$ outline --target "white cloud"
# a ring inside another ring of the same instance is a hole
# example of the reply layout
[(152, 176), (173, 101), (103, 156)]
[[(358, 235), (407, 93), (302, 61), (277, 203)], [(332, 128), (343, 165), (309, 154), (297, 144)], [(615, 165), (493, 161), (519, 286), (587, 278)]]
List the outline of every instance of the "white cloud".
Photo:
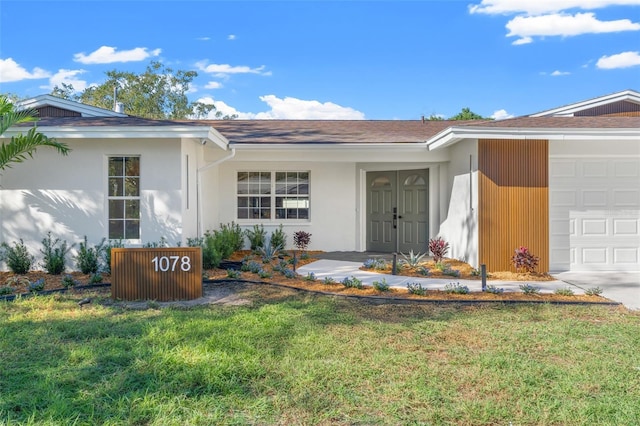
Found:
[(234, 66), (227, 64), (206, 64), (206, 62), (199, 62), (195, 65), (203, 72), (215, 75), (221, 77), (227, 76), (230, 74), (248, 74), (271, 75), (271, 71), (264, 71), (265, 67), (264, 65), (256, 68), (252, 68), (248, 66)]
[[(216, 109), (224, 115), (237, 115), (238, 119), (324, 119), (328, 120), (333, 119), (345, 119), (358, 120), (365, 119), (364, 113), (358, 111), (348, 107), (343, 107), (331, 102), (322, 103), (314, 100), (301, 100), (296, 98), (288, 97), (281, 99), (273, 95), (266, 95), (259, 98), (271, 108), (268, 111), (256, 113), (246, 112), (241, 112), (222, 101), (216, 101), (210, 97), (205, 97), (198, 99), (198, 102), (215, 105)], [(215, 111), (208, 118), (215, 118)]]
[(81, 80), (77, 78), (78, 75), (83, 74), (86, 70), (71, 70), (61, 69), (56, 73), (50, 77), (49, 81), (49, 85), (45, 86), (41, 86), (42, 89), (46, 89), (51, 90), (56, 86), (62, 88), (62, 83), (73, 86), (73, 89), (77, 92), (82, 92), (89, 86), (85, 80)]
[(331, 102), (322, 103), (315, 100), (303, 100), (291, 97), (279, 98), (273, 95), (260, 96), (260, 100), (268, 104), (271, 109), (270, 111), (256, 114), (256, 118), (261, 119), (343, 119), (360, 120), (365, 118), (364, 113), (358, 111), (348, 107), (344, 107)]
[(561, 76), (570, 75), (571, 73), (569, 72), (557, 70), (555, 70), (549, 75), (554, 76)]
[(640, 65), (640, 52), (636, 51), (628, 51), (625, 52), (608, 56), (603, 56), (596, 62), (596, 67), (603, 69), (607, 69), (626, 68)]
[(574, 15), (560, 14), (553, 14), (538, 16), (518, 16), (509, 21), (505, 26), (509, 31), (507, 37), (517, 36), (522, 37), (513, 44), (523, 44), (521, 40), (525, 40), (529, 41), (534, 36), (573, 36), (591, 33), (606, 33), (626, 31), (635, 31), (640, 30), (640, 24), (631, 22), (629, 19), (623, 19), (612, 21), (601, 21), (595, 18), (594, 13), (578, 13)]
[(210, 39), (210, 37), (206, 36), (202, 36), (204, 37), (200, 37), (196, 38), (196, 40), (201, 41), (209, 41)]
[(480, 4), (469, 5), (469, 9), (470, 13), (494, 14), (513, 14), (524, 13), (529, 15), (533, 15), (559, 12), (563, 10), (572, 9), (592, 10), (612, 6), (627, 6), (640, 5), (640, 0), (482, 0)]
[(211, 81), (205, 85), (205, 88), (208, 89), (218, 89), (223, 87), (222, 83), (214, 81)]
[(74, 54), (74, 61), (86, 64), (103, 64), (119, 62), (127, 62), (142, 61), (148, 58), (157, 56), (161, 53), (161, 49), (155, 49), (151, 51), (145, 48), (138, 47), (130, 50), (126, 50), (117, 52), (116, 48), (108, 46), (102, 46), (88, 55), (85, 55), (84, 52), (80, 53)]
[(24, 80), (29, 79), (42, 79), (47, 78), (51, 75), (49, 72), (37, 67), (30, 72), (28, 71), (17, 63), (11, 58), (0, 59), (0, 82), (4, 83)]
[(506, 110), (502, 109), (494, 112), (491, 116), (494, 120), (499, 120), (506, 119), (514, 117), (513, 115), (508, 113)]
[(234, 40), (236, 39), (236, 35), (232, 34), (228, 35), (227, 39), (230, 40)]

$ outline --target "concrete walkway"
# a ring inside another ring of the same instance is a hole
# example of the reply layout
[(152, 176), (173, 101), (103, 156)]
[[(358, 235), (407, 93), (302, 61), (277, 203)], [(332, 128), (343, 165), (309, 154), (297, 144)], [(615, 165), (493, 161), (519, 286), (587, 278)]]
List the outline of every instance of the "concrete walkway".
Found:
[[(348, 277), (354, 277), (362, 281), (363, 285), (372, 285), (374, 281), (380, 281), (384, 279), (389, 286), (406, 289), (408, 283), (419, 283), (428, 290), (444, 290), (446, 285), (452, 283), (457, 283), (468, 287), (471, 292), (482, 292), (482, 280), (466, 280), (453, 277), (447, 278), (423, 278), (384, 274), (368, 271), (360, 270), (363, 262), (346, 261), (342, 260), (321, 259), (297, 268), (298, 274), (305, 276), (311, 272), (320, 280), (330, 277), (339, 282)], [(570, 288), (576, 294), (584, 294), (586, 289), (561, 280), (543, 281), (529, 282), (527, 283), (540, 289), (540, 293), (553, 293), (558, 289)], [(487, 280), (487, 285), (492, 285), (498, 288), (503, 288), (505, 292), (521, 292), (520, 285), (526, 284), (527, 282), (518, 281)]]
[[(471, 292), (480, 292), (482, 285), (481, 280), (464, 280), (453, 277), (449, 278), (420, 278), (376, 273), (371, 271), (364, 271), (359, 269), (368, 258), (382, 258), (390, 262), (393, 254), (386, 253), (364, 252), (325, 252), (313, 255), (321, 260), (299, 267), (297, 271), (301, 276), (313, 272), (318, 279), (329, 277), (340, 283), (344, 278), (353, 276), (362, 281), (364, 285), (371, 285), (375, 281), (385, 280), (389, 286), (406, 289), (408, 283), (419, 283), (425, 288), (431, 290), (443, 290), (447, 284), (456, 283), (467, 286)], [(563, 272), (551, 274), (556, 280), (552, 281), (534, 282), (487, 280), (487, 285), (503, 288), (505, 292), (522, 292), (520, 285), (529, 284), (540, 289), (540, 293), (553, 293), (558, 289), (570, 288), (576, 294), (584, 294), (586, 290), (598, 287), (602, 290), (602, 296), (608, 299), (622, 304), (629, 309), (640, 310), (640, 272)]]

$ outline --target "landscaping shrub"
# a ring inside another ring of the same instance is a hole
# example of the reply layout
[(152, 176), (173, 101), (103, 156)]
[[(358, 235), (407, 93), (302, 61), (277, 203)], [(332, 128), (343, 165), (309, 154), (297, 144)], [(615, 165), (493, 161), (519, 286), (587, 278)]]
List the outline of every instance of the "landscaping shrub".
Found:
[(83, 240), (85, 241), (80, 243), (78, 252), (75, 258), (76, 262), (76, 267), (84, 274), (96, 274), (100, 269), (100, 260), (102, 251), (104, 250), (105, 238), (103, 238), (99, 244), (89, 248), (86, 235)]
[(387, 267), (387, 261), (381, 258), (369, 258), (371, 259), (367, 259), (363, 264), (363, 267), (367, 269), (381, 270), (385, 270)]
[(77, 280), (73, 279), (72, 275), (67, 274), (62, 278), (61, 283), (64, 288), (74, 287), (75, 286), (79, 284)]
[(104, 271), (111, 274), (111, 252), (112, 248), (123, 248), (124, 246), (121, 240), (110, 240), (104, 247), (102, 251), (103, 262), (104, 266)]
[(30, 283), (27, 288), (29, 292), (35, 292), (44, 290), (45, 286), (45, 282), (44, 278), (40, 278), (34, 282)]
[(304, 231), (296, 231), (294, 234), (294, 244), (298, 250), (302, 250), (302, 251), (306, 250), (308, 246), (310, 243), (311, 234)]
[(7, 266), (14, 274), (25, 274), (29, 271), (34, 260), (34, 256), (30, 255), (22, 239), (18, 242), (14, 242), (13, 246), (5, 242), (0, 245), (2, 252), (0, 255), (0, 259), (4, 259), (7, 264)]
[(568, 287), (566, 288), (559, 288), (554, 291), (555, 294), (565, 296), (572, 296), (574, 295), (574, 291), (570, 288)]
[(378, 291), (389, 291), (390, 287), (385, 278), (381, 278), (383, 279), (379, 281), (377, 280), (372, 283), (373, 288)]
[(602, 294), (603, 290), (599, 287), (593, 287), (585, 290), (585, 294), (587, 295), (598, 296)]
[(251, 250), (254, 251), (258, 250), (259, 247), (263, 247), (265, 245), (266, 233), (262, 224), (255, 224), (253, 229), (249, 229), (245, 230), (245, 234), (249, 240)]
[(274, 230), (271, 236), (270, 241), (270, 245), (274, 248), (278, 248), (278, 250), (286, 250), (286, 245), (287, 235), (283, 230), (283, 226), (284, 225), (280, 224), (278, 229)]
[(47, 236), (42, 241), (43, 249), (40, 250), (43, 255), (43, 266), (46, 272), (52, 275), (59, 275), (65, 270), (66, 262), (66, 257), (68, 253), (73, 246), (67, 246), (67, 242), (56, 238), (54, 241), (51, 236), (51, 232), (48, 232)]
[(534, 273), (537, 267), (539, 262), (539, 258), (531, 253), (529, 251), (527, 247), (522, 246), (516, 249), (515, 248), (515, 253), (510, 260), (518, 272)]
[(345, 277), (341, 282), (345, 287), (349, 288), (353, 288), (362, 289), (363, 287), (362, 281), (357, 278), (353, 276), (349, 277)]
[(421, 283), (415, 282), (413, 283), (408, 283), (407, 285), (407, 289), (410, 294), (422, 295), (426, 295), (427, 289), (423, 287)]
[(228, 246), (228, 250), (223, 253), (225, 259), (229, 257), (233, 252), (241, 250), (244, 248), (244, 234), (242, 230), (239, 225), (232, 221), (230, 224), (220, 224), (220, 229), (217, 233), (221, 239), (222, 237), (224, 245)]
[(401, 254), (404, 259), (403, 260), (408, 266), (413, 267), (417, 267), (422, 260), (426, 255), (427, 253), (422, 254), (418, 252), (419, 253), (414, 254), (413, 250), (410, 250), (410, 254), (406, 255), (402, 253)]
[(540, 292), (540, 288), (533, 286), (529, 284), (524, 284), (519, 286), (523, 293), (528, 294), (539, 294)]
[(459, 283), (450, 283), (446, 285), (444, 291), (448, 293), (455, 294), (468, 294), (470, 289), (466, 286)]
[(429, 244), (429, 250), (433, 257), (435, 263), (440, 263), (447, 253), (449, 248), (449, 244), (440, 237), (434, 239), (430, 239)]

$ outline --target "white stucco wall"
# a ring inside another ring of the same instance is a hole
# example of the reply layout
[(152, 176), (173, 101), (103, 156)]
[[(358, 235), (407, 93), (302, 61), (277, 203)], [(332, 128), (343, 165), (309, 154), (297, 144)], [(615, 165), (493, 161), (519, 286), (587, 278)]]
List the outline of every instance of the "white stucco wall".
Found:
[[(205, 229), (217, 229), (220, 223), (238, 223), (243, 229), (252, 228), (254, 224), (262, 224), (269, 234), (281, 224), (288, 238), (287, 247), (293, 248), (293, 233), (301, 230), (312, 234), (309, 249), (319, 249), (329, 251), (355, 249), (356, 207), (355, 165), (351, 163), (304, 162), (267, 162), (241, 161), (234, 160), (220, 164), (217, 177), (223, 184), (218, 186), (218, 194), (217, 215), (206, 216), (203, 224)], [(287, 221), (274, 219), (270, 221), (238, 220), (236, 216), (236, 177), (238, 171), (310, 171), (310, 220)], [(211, 219), (218, 217), (215, 222)]]
[[(446, 169), (448, 176), (444, 179), (448, 186), (443, 192), (449, 196), (447, 201), (444, 196), (442, 200), (445, 204), (447, 213), (440, 227), (440, 235), (450, 246), (448, 257), (464, 260), (474, 266), (478, 267), (478, 216), (477, 212), (478, 202), (477, 149), (477, 140), (464, 140), (448, 148), (450, 157), (450, 162)], [(471, 159), (471, 174), (470, 171), (470, 157)]]
[(176, 140), (151, 140), (142, 142), (131, 140), (77, 140), (62, 140), (73, 150), (64, 158), (51, 149), (39, 149), (33, 158), (4, 171), (0, 196), (0, 209), (3, 213), (1, 226), (3, 241), (11, 243), (22, 238), (33, 254), (40, 258), (41, 241), (50, 230), (53, 237), (65, 240), (70, 244), (81, 242), (86, 234), (90, 243), (97, 243), (107, 235), (107, 158), (112, 155), (141, 155), (141, 239), (138, 243), (157, 241), (164, 236), (171, 244), (182, 239), (182, 179), (180, 171), (180, 142)]

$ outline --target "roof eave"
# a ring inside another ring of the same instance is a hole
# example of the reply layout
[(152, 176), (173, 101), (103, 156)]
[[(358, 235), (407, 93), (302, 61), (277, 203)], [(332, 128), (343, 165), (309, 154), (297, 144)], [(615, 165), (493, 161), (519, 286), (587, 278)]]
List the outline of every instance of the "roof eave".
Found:
[(543, 128), (539, 129), (523, 128), (500, 128), (502, 129), (460, 128), (452, 127), (434, 136), (427, 141), (428, 150), (434, 150), (443, 148), (454, 144), (465, 139), (519, 139), (524, 140), (528, 139), (569, 140), (601, 140), (605, 139), (626, 140), (638, 140), (640, 137), (640, 129), (636, 128), (595, 128), (591, 129), (577, 128)]

